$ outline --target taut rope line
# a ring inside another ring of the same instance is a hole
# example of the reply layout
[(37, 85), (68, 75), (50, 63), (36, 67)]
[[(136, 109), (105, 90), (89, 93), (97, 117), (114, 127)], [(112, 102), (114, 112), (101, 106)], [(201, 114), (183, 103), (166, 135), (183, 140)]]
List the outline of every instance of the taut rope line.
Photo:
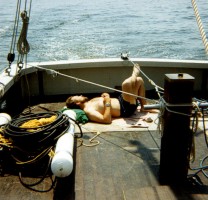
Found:
[(199, 29), (202, 39), (203, 42), (205, 47), (206, 52), (208, 55), (208, 43), (205, 31), (204, 30), (203, 26), (198, 10), (197, 5), (195, 0), (192, 0), (192, 6), (193, 4), (194, 11), (196, 18)]
[(94, 85), (100, 87), (111, 90), (116, 91), (118, 92), (127, 94), (133, 96), (137, 98), (143, 99), (155, 102), (156, 100), (149, 99), (141, 96), (135, 95), (131, 93), (125, 92), (124, 91), (113, 88), (99, 84), (92, 82), (82, 79), (72, 76), (61, 73), (51, 69), (47, 69), (39, 66), (32, 66), (35, 68), (42, 69), (40, 70), (50, 71), (55, 74), (58, 75), (59, 75), (69, 78), (74, 79), (74, 80), (83, 82)]
[(8, 68), (5, 70), (6, 74), (7, 72), (9, 76), (10, 75), (11, 67), (12, 62), (15, 60), (15, 47), (17, 35), (18, 28), (19, 22), (19, 16), (21, 4), (21, 0), (18, 0), (17, 3), (16, 12), (14, 24), (13, 31), (12, 39), (10, 49), (10, 51), (7, 56), (7, 61), (8, 59), (9, 64)]
[(10, 49), (10, 53), (13, 53), (14, 54), (16, 39), (17, 32), (19, 21), (19, 17), (21, 2), (22, 1), (18, 0), (17, 3), (17, 7), (16, 11), (15, 20), (13, 31), (13, 33)]

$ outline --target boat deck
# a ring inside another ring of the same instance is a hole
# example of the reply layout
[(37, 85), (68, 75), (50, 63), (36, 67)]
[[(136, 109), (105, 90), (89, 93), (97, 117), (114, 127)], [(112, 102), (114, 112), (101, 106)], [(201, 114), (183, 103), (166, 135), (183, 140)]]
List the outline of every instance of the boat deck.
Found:
[[(113, 128), (109, 128), (113, 125), (101, 125), (93, 123), (88, 123), (82, 126), (83, 136), (82, 141), (79, 139), (75, 140), (74, 155), (74, 169), (71, 175), (65, 178), (59, 178), (54, 188), (48, 192), (43, 193), (32, 191), (24, 187), (20, 182), (18, 176), (8, 174), (0, 178), (0, 199), (9, 200), (13, 199), (18, 200), (22, 199), (26, 200), (35, 199), (44, 200), (48, 199), (63, 200), (105, 200), (103, 199), (124, 200), (163, 200), (172, 199), (170, 200), (185, 199), (208, 199), (208, 179), (200, 172), (198, 175), (201, 181), (201, 185), (196, 182), (192, 182), (184, 187), (170, 186), (160, 185), (158, 175), (160, 160), (160, 147), (161, 135), (157, 129), (157, 125), (153, 122), (146, 127), (136, 127), (124, 128), (121, 123), (120, 127), (118, 122)], [(200, 127), (195, 137), (196, 147), (196, 157), (195, 161), (191, 167), (199, 167), (199, 163), (207, 154), (207, 149), (202, 130)], [(33, 107), (32, 112), (39, 112), (49, 110), (60, 110), (64, 105), (64, 103), (51, 103), (49, 104), (41, 104)], [(39, 185), (34, 188), (42, 190), (49, 188), (51, 184), (49, 176)], [(92, 147), (88, 140), (99, 133), (95, 139), (98, 144)], [(36, 178), (26, 178), (28, 183), (36, 181)], [(189, 174), (194, 173), (192, 170)]]

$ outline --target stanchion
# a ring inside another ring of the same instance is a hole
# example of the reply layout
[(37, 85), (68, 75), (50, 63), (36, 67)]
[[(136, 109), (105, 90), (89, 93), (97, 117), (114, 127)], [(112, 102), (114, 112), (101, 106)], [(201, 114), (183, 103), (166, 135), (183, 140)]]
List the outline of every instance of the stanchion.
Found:
[(164, 99), (166, 103), (166, 108), (163, 117), (163, 133), (161, 141), (160, 169), (159, 170), (159, 179), (161, 184), (173, 185), (177, 185), (184, 184), (187, 179), (189, 160), (190, 151), (192, 139), (192, 136), (190, 128), (190, 118), (192, 107), (191, 105), (192, 101), (193, 90), (194, 82), (194, 77), (187, 74), (165, 74)]

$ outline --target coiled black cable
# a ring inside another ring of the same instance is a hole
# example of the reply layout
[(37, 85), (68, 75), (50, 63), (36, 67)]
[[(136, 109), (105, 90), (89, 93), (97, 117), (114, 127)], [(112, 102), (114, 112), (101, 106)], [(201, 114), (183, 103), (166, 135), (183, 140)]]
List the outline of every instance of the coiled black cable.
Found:
[[(19, 178), (22, 185), (29, 189), (40, 192), (47, 192), (52, 189), (55, 183), (52, 180), (52, 186), (48, 190), (42, 191), (37, 190), (32, 188), (34, 186), (41, 183), (47, 175), (51, 162), (51, 158), (46, 162), (48, 162), (46, 169), (42, 178), (37, 183), (31, 184), (27, 184), (23, 182), (22, 177), (22, 171), (32, 165), (36, 166), (41, 161), (47, 161), (45, 160), (43, 160), (55, 146), (58, 139), (66, 132), (70, 125), (70, 120), (73, 120), (78, 126), (80, 130), (80, 135), (76, 137), (82, 137), (82, 131), (78, 123), (73, 119), (62, 113), (58, 111), (50, 111), (48, 112), (31, 114), (27, 114), (26, 116), (17, 117), (7, 124), (4, 129), (4, 134), (5, 138), (7, 138), (12, 141), (12, 146), (13, 146), (10, 150), (11, 157), (15, 160), (17, 165), (19, 166)], [(34, 119), (49, 118), (55, 115), (56, 117), (55, 121), (45, 125), (34, 128), (21, 128), (20, 126), (24, 123), (28, 121)]]
[(29, 189), (36, 192), (48, 192), (52, 189), (53, 189), (57, 181), (57, 178), (56, 177), (53, 179), (52, 175), (50, 175), (51, 185), (48, 189), (43, 190), (39, 190), (32, 187), (39, 185), (37, 184), (41, 184), (47, 176), (50, 168), (51, 160), (53, 158), (50, 158), (47, 165), (43, 175), (37, 182), (33, 183), (25, 183), (22, 178), (22, 172), (19, 172), (19, 179), (21, 184), (28, 189)]
[[(5, 137), (11, 140), (13, 145), (11, 152), (14, 159), (19, 163), (30, 162), (31, 159), (31, 164), (33, 161), (36, 157), (35, 161), (36, 161), (47, 155), (51, 148), (55, 145), (58, 138), (62, 136), (70, 126), (69, 120), (68, 116), (65, 115), (60, 112), (48, 112), (44, 113), (30, 114), (26, 116), (16, 118), (6, 125), (4, 131)], [(35, 119), (48, 118), (55, 115), (56, 116), (56, 120), (48, 124), (41, 126), (37, 128), (21, 128), (20, 126), (24, 123), (30, 120)]]

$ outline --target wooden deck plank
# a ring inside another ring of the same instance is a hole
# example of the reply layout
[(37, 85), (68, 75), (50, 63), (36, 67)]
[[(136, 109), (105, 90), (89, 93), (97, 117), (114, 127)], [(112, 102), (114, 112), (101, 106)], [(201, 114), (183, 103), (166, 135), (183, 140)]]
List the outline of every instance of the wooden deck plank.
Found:
[[(99, 188), (102, 192), (98, 192), (99, 195), (104, 193), (104, 195), (108, 197), (108, 199), (117, 196), (121, 197), (129, 190), (134, 190), (141, 185), (146, 181), (146, 185), (149, 185), (152, 181), (150, 177), (148, 181), (147, 176), (152, 177), (152, 173), (148, 174), (145, 165), (140, 155), (143, 154), (142, 156), (146, 156), (142, 148), (139, 153), (138, 152), (129, 152), (124, 148), (130, 145), (134, 147), (138, 144), (131, 143), (133, 140), (132, 135), (126, 134), (118, 133), (116, 134), (112, 133), (102, 135), (103, 138), (109, 138), (106, 140), (101, 139), (101, 144), (95, 147), (90, 148), (84, 147), (85, 151), (81, 152), (82, 156), (86, 156), (88, 159), (82, 157), (82, 161), (92, 169), (97, 171), (94, 181)], [(99, 161), (95, 166), (94, 159), (97, 156), (92, 153), (93, 151), (97, 153), (98, 159)], [(88, 173), (88, 175), (93, 176), (92, 174), (85, 169), (82, 170), (86, 170), (84, 174)], [(86, 184), (93, 184), (90, 178)], [(126, 139), (127, 135), (132, 137)], [(93, 199), (92, 195), (90, 199)], [(99, 172), (100, 168), (102, 170)], [(137, 151), (139, 150), (136, 148)]]
[[(159, 157), (160, 151), (152, 140), (148, 142), (148, 132), (131, 133), (123, 132), (112, 132), (103, 134), (99, 138), (101, 144), (95, 147), (90, 148), (84, 147), (84, 151), (80, 152), (83, 156), (88, 156), (89, 160), (85, 160), (85, 165), (92, 165), (94, 170), (96, 170), (94, 177), (94, 183), (98, 186), (95, 188), (95, 193), (97, 193), (96, 198), (103, 199), (111, 198), (116, 199), (137, 199), (139, 195), (142, 198), (146, 198), (145, 191), (149, 191), (151, 194), (148, 198), (153, 195), (155, 199), (177, 199), (177, 194), (183, 198), (194, 197), (193, 199), (199, 198), (200, 194), (194, 194), (187, 195), (187, 193), (183, 194), (176, 193), (167, 187), (162, 187), (158, 189), (159, 184), (157, 175), (159, 164)], [(114, 193), (106, 187), (106, 185), (114, 189)], [(91, 157), (95, 159), (92, 163)], [(97, 159), (102, 161), (96, 163)], [(95, 150), (96, 154), (91, 153)], [(92, 182), (88, 182), (88, 184), (92, 184)], [(88, 199), (86, 195), (84, 199)]]
[(85, 199), (84, 194), (82, 191), (84, 187), (84, 183), (83, 179), (84, 175), (83, 173), (82, 166), (84, 163), (82, 161), (81, 154), (78, 152), (80, 151), (79, 148), (78, 148), (75, 153), (76, 153), (76, 167), (74, 168), (75, 178), (75, 182), (76, 182), (80, 183), (76, 185), (75, 191), (76, 199)]
[[(19, 181), (19, 178), (16, 176), (10, 175), (12, 176), (2, 177), (0, 179), (0, 199), (9, 200), (13, 199), (17, 200), (21, 200), (26, 199), (24, 200), (41, 199), (39, 200), (52, 199), (53, 197), (53, 190), (52, 190), (49, 192), (45, 193), (41, 193), (26, 189)], [(44, 190), (50, 187), (50, 180), (48, 179), (46, 179), (42, 184), (35, 188), (39, 190)], [(38, 180), (33, 178), (31, 182), (37, 181)]]
[(171, 189), (167, 186), (158, 186), (160, 187), (155, 187), (156, 192), (159, 198), (159, 199), (164, 200), (162, 199), (175, 200), (179, 199), (177, 197)]

